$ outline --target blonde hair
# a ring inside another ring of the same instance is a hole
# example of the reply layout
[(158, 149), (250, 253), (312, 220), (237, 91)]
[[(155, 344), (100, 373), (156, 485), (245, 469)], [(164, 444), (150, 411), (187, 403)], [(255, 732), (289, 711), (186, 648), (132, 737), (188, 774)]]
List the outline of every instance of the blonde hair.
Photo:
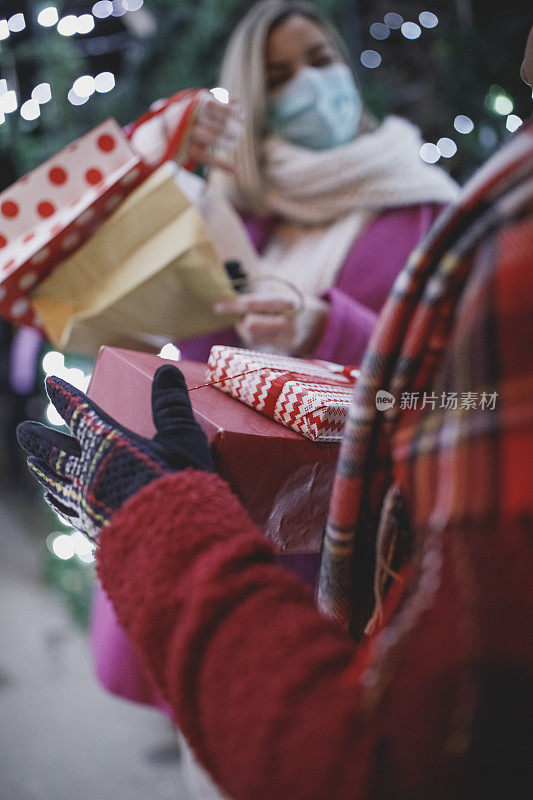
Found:
[(265, 133), (265, 112), (267, 101), (267, 92), (265, 72), (265, 48), (268, 35), (272, 28), (290, 16), (302, 16), (309, 19), (321, 28), (347, 63), (349, 58), (346, 46), (341, 37), (325, 16), (308, 3), (297, 0), (262, 0), (253, 6), (236, 27), (227, 45), (220, 72), (220, 85), (228, 91), (230, 96), (238, 101), (245, 111), (245, 133), (238, 146), (235, 155), (239, 170), (237, 177), (216, 171), (210, 179), (231, 201), (238, 210), (245, 213), (262, 214), (265, 210), (262, 200), (263, 188), (261, 169), (261, 141)]

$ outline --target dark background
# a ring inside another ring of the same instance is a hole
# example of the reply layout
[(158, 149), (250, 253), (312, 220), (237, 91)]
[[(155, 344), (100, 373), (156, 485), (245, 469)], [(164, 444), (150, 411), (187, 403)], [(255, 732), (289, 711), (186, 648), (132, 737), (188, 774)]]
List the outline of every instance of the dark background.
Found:
[[(252, 3), (241, 0), (146, 0), (138, 10), (125, 12), (127, 0), (114, 0), (114, 16), (97, 19), (91, 34), (64, 37), (54, 27), (44, 28), (35, 21), (39, 10), (54, 3), (60, 16), (92, 13), (92, 0), (3, 0), (0, 4), (0, 20), (22, 11), (28, 27), (0, 42), (0, 75), (19, 96), (19, 108), (38, 82), (50, 82), (54, 99), (41, 107), (41, 118), (32, 122), (22, 119), (18, 111), (6, 115), (0, 127), (0, 189), (8, 184), (110, 115), (123, 125), (141, 115), (153, 101), (188, 86), (214, 86), (224, 45), (237, 21)], [(439, 162), (462, 182), (509, 134), (505, 117), (490, 108), (491, 96), (501, 91), (514, 102), (513, 112), (523, 119), (530, 115), (531, 93), (518, 76), (527, 32), (533, 21), (531, 2), (514, 0), (498, 3), (493, 0), (317, 0), (316, 5), (330, 14), (348, 42), (354, 67), (360, 80), (368, 107), (380, 118), (394, 111), (418, 124), (426, 141), (435, 142), (442, 136), (453, 138), (459, 148), (454, 157)], [(405, 20), (417, 22), (422, 11), (434, 12), (440, 21), (434, 29), (422, 28), (420, 38), (408, 41), (397, 28), (384, 40), (376, 40), (370, 33), (371, 23), (382, 22), (386, 13), (395, 12)], [(82, 74), (94, 75), (107, 69), (115, 74), (116, 85), (112, 92), (92, 95), (84, 105), (72, 106), (66, 97), (75, 79)], [(457, 114), (469, 115), (476, 127), (465, 136), (454, 131), (453, 122)], [(370, 48), (381, 54), (382, 62), (375, 70), (362, 67), (361, 52)], [(129, 0), (137, 7), (141, 0)]]

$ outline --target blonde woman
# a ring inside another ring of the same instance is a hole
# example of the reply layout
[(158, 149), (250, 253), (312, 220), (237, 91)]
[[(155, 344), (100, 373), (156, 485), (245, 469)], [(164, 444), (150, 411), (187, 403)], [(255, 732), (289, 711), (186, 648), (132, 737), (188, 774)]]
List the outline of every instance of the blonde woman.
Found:
[(234, 330), (180, 344), (184, 357), (205, 360), (214, 341), (257, 347), (274, 347), (282, 352), (348, 363), (359, 363), (386, 297), (399, 270), (445, 204), (456, 197), (456, 185), (442, 169), (424, 163), (419, 156), (421, 141), (418, 130), (405, 120), (389, 116), (379, 125), (364, 109), (360, 91), (350, 69), (345, 44), (326, 18), (308, 3), (265, 0), (254, 5), (238, 25), (227, 46), (221, 72), (221, 84), (241, 107), (244, 132), (230, 160), (224, 152), (226, 122), (235, 114), (235, 106), (210, 101), (211, 114), (194, 121), (180, 154), (213, 167), (209, 180), (222, 190), (242, 216), (259, 256), (253, 269), (292, 282), (304, 296), (304, 308), (295, 317), (292, 313), (294, 300), (278, 291), (273, 299), (253, 291), (217, 308), (221, 312), (235, 312), (242, 316)]

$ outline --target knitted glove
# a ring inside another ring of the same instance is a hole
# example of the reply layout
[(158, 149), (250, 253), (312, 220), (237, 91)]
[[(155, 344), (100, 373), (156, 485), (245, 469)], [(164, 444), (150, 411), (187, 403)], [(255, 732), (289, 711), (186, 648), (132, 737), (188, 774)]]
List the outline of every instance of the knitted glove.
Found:
[(46, 501), (68, 523), (82, 531), (92, 540), (96, 540), (101, 527), (108, 524), (112, 515), (127, 499), (141, 488), (167, 471), (184, 469), (187, 465), (206, 471), (214, 471), (206, 437), (194, 419), (183, 375), (175, 366), (165, 365), (156, 370), (152, 387), (152, 414), (157, 433), (151, 441), (123, 427), (98, 407), (83, 393), (57, 377), (47, 377), (46, 388), (51, 401), (75, 435), (70, 436), (33, 421), (22, 422), (17, 429), (18, 442), (30, 454), (27, 460), (29, 469), (44, 488)]

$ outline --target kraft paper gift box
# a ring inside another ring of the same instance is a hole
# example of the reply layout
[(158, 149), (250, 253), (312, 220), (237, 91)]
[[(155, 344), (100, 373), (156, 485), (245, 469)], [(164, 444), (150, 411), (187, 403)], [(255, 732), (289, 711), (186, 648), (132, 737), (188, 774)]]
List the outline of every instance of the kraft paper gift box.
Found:
[(175, 165), (167, 162), (145, 180), (94, 233), (88, 241), (54, 269), (53, 273), (31, 292), (31, 301), (51, 342), (60, 349), (96, 355), (101, 344), (155, 351), (167, 342), (220, 329), (231, 323), (232, 317), (222, 318), (213, 312), (213, 304), (234, 295), (232, 285), (215, 247), (202, 214), (177, 185)]
[(133, 149), (119, 125), (111, 119), (104, 122), (9, 187), (0, 194), (0, 315), (16, 324), (40, 326), (26, 294), (62, 260), (80, 246), (147, 174), (141, 158)]
[[(255, 522), (274, 543), (281, 562), (312, 584), (316, 581), (322, 537), (339, 447), (335, 442), (314, 442), (279, 424), (211, 386), (190, 390), (191, 402), (196, 419), (205, 432), (210, 442), (216, 470), (228, 482)], [(205, 384), (205, 365), (187, 361), (172, 362), (150, 354), (103, 346), (98, 356), (88, 391), (89, 396), (104, 410), (126, 427), (151, 439), (155, 433), (151, 413), (151, 384), (156, 368), (165, 363), (175, 363), (184, 374), (189, 389)]]
[(359, 373), (356, 368), (253, 351), (239, 348), (216, 345), (211, 350), (206, 373), (206, 382), (212, 382), (220, 390), (229, 394), (279, 423), (289, 427), (310, 439), (318, 441), (340, 441), (347, 416), (355, 379)]

